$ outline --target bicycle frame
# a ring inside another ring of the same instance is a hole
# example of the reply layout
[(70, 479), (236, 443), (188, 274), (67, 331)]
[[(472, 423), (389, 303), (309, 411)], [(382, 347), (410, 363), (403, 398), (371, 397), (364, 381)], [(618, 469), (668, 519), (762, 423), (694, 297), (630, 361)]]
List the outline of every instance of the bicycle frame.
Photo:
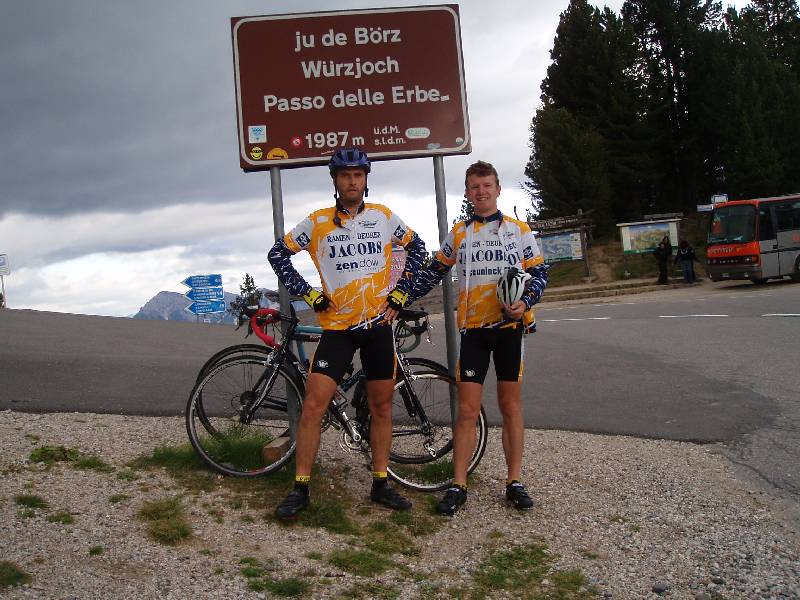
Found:
[[(305, 352), (304, 342), (318, 340), (323, 331), (321, 327), (301, 325), (295, 316), (288, 317), (273, 309), (260, 309), (250, 319), (251, 330), (267, 345), (276, 351), (268, 359), (268, 365), (281, 365), (287, 360), (294, 366), (302, 379), (307, 380), (309, 372), (309, 361)], [(361, 433), (345, 410), (348, 400), (345, 394), (359, 382), (364, 379), (363, 369), (360, 369), (337, 386), (327, 412), (333, 417), (333, 422), (343, 428), (354, 444), (359, 445), (363, 441)], [(277, 376), (278, 368), (266, 369), (253, 388), (262, 389), (261, 393), (255, 394), (254, 400), (243, 407), (240, 419), (244, 422), (248, 422), (265, 400), (267, 393)], [(428, 435), (431, 428), (427, 417), (413, 387), (409, 385), (410, 394), (402, 396), (406, 410), (411, 417), (420, 417), (423, 423), (423, 434)], [(416, 377), (403, 353), (397, 351), (397, 333), (402, 324), (399, 322), (393, 335), (395, 355), (398, 363), (400, 378), (405, 381), (414, 381)], [(273, 337), (266, 333), (265, 327), (280, 321), (287, 322), (288, 326), (283, 340), (296, 342), (297, 354), (291, 351), (289, 343), (278, 344)]]

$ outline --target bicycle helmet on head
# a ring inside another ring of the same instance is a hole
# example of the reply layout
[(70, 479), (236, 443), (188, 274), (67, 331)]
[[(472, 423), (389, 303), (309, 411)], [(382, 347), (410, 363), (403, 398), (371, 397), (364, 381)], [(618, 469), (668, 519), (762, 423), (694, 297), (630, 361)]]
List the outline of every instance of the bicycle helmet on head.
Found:
[(340, 148), (332, 155), (329, 164), (329, 168), (331, 177), (335, 177), (337, 171), (346, 168), (359, 168), (364, 169), (365, 173), (369, 173), (371, 168), (369, 159), (366, 153), (356, 147), (351, 148)]
[(525, 283), (532, 277), (528, 273), (521, 271), (516, 267), (509, 267), (497, 282), (496, 290), (498, 301), (504, 305), (511, 305), (520, 300), (525, 290)]

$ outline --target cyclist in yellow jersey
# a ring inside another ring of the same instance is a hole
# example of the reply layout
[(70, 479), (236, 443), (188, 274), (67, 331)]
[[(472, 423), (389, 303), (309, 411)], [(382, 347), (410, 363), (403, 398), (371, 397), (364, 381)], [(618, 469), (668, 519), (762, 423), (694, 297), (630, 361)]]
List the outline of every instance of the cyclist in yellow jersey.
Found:
[[(367, 154), (356, 148), (343, 148), (333, 153), (329, 167), (335, 190), (336, 206), (311, 213), (269, 251), (269, 262), (290, 294), (302, 296), (317, 313), (324, 332), (311, 363), (296, 439), (296, 475), (294, 488), (277, 509), (275, 514), (282, 519), (291, 519), (308, 506), (311, 470), (319, 447), (321, 422), (337, 386), (358, 349), (367, 382), (367, 396), (371, 416), (370, 435), (373, 469), (372, 501), (397, 510), (410, 509), (411, 503), (386, 483), (392, 428), (391, 416), (396, 360), (390, 323), (408, 302), (413, 278), (425, 258), (426, 252), (423, 241), (385, 206), (363, 202), (368, 193), (367, 176), (371, 169)], [(308, 251), (321, 277), (322, 291), (314, 290), (292, 266), (291, 257), (302, 250)], [(405, 247), (407, 254), (404, 272), (393, 291), (389, 289), (393, 243)]]
[[(473, 217), (455, 224), (428, 268), (419, 271), (411, 297), (418, 298), (429, 292), (453, 266), (457, 266), (459, 290), (458, 317), (461, 339), (458, 373), (458, 413), (454, 431), (454, 483), (438, 504), (438, 510), (445, 514), (454, 514), (467, 498), (467, 465), (475, 446), (475, 423), (480, 410), (483, 384), (491, 356), (494, 362), (498, 385), (498, 403), (503, 419), (502, 442), (508, 469), (506, 497), (518, 510), (532, 508), (533, 502), (520, 480), (524, 440), (521, 395), (524, 350), (522, 334), (535, 329), (532, 306), (539, 301), (547, 282), (547, 268), (528, 224), (501, 214), (496, 203), (501, 190), (497, 172), (490, 163), (479, 161), (467, 168), (465, 179), (465, 196), (473, 207)], [(498, 298), (498, 280), (508, 277), (512, 268), (528, 281), (520, 299), (504, 306)]]

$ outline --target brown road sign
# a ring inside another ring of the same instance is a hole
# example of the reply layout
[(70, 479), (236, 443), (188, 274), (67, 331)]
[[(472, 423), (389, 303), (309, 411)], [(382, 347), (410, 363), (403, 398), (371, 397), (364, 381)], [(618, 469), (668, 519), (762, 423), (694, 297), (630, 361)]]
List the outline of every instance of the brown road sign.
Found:
[(240, 162), (243, 170), (266, 170), (273, 166), (292, 167), (324, 163), (338, 146), (359, 146), (373, 158), (382, 159), (470, 153), (471, 149), (457, 4), (417, 7), (361, 10), (231, 18), (232, 30)]

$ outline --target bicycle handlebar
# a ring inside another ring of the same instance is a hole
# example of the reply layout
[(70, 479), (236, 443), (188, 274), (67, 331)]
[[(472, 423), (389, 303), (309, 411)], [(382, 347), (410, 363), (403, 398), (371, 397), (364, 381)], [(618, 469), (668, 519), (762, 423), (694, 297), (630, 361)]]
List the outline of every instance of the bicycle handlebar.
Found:
[[(318, 327), (304, 326), (297, 326), (298, 322), (297, 316), (289, 316), (281, 314), (277, 309), (246, 307), (243, 316), (249, 317), (250, 330), (268, 346), (274, 349), (281, 348), (273, 336), (266, 333), (266, 327), (279, 322), (287, 322), (295, 324), (295, 328), (292, 332), (292, 339), (300, 341), (316, 342), (322, 330)], [(405, 350), (409, 351), (419, 345), (421, 335), (428, 330), (427, 318), (428, 314), (426, 311), (418, 311), (403, 309), (398, 316), (398, 325), (395, 331), (396, 342), (400, 348), (403, 344), (398, 337), (406, 337), (410, 334), (416, 338), (411, 347)], [(408, 321), (417, 321), (425, 319), (424, 323), (417, 325), (412, 325)], [(402, 327), (409, 333), (398, 336), (398, 331)]]
[(267, 334), (265, 330), (266, 326), (273, 324), (282, 320), (287, 320), (278, 310), (269, 308), (259, 308), (255, 313), (250, 316), (250, 329), (268, 346), (275, 349), (279, 348), (279, 344), (275, 340), (273, 336)]

